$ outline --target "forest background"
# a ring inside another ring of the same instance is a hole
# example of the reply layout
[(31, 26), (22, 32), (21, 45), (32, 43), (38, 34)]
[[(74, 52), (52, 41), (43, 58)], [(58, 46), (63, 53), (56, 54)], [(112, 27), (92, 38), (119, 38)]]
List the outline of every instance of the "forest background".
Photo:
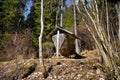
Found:
[[(19, 55), (25, 58), (27, 58), (34, 57), (34, 58), (38, 57), (38, 39), (40, 31), (41, 26), (40, 23), (40, 1), (38, 0), (1, 0), (0, 3), (0, 55), (4, 56), (0, 58), (1, 61), (14, 59), (16, 55)], [(62, 3), (58, 0), (48, 0), (50, 1), (45, 0), (44, 3), (44, 25), (45, 25), (43, 37), (43, 51), (44, 57), (48, 57), (52, 54), (49, 53), (54, 53), (54, 46), (52, 42), (46, 39), (46, 37), (56, 26), (56, 15), (60, 15), (61, 12), (63, 13), (63, 28), (64, 28), (73, 32), (74, 25), (73, 8), (72, 6), (68, 7), (64, 4), (64, 8), (65, 8), (63, 11), (59, 11), (59, 7), (61, 4)], [(80, 50), (81, 51), (82, 51), (86, 49), (88, 50), (95, 49), (95, 46), (94, 41), (91, 35), (86, 27), (84, 21), (82, 20), (83, 16), (87, 21), (91, 27), (93, 26), (90, 21), (91, 20), (87, 20), (88, 16), (87, 16), (83, 6), (81, 2), (79, 2), (79, 6), (82, 12), (82, 14), (79, 14), (79, 11), (77, 11), (77, 24), (78, 36), (82, 38), (83, 39), (79, 42)], [(108, 8), (109, 16), (108, 14), (109, 19), (109, 23), (110, 31), (112, 32), (111, 37), (112, 42), (117, 41), (118, 39), (118, 28), (119, 23), (118, 22), (118, 18), (116, 8), (114, 1), (111, 4), (110, 0), (108, 0)], [(105, 6), (105, 1), (103, 0), (97, 0), (98, 7), (100, 15), (100, 17), (102, 25), (104, 25), (107, 23), (105, 17), (106, 19), (106, 10), (102, 8), (106, 7)], [(60, 19), (58, 17), (58, 26), (59, 24)]]

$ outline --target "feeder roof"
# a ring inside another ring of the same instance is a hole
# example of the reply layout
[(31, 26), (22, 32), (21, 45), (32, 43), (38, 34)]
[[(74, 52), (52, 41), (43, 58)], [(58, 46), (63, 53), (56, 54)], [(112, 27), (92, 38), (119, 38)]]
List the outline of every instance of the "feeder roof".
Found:
[(75, 39), (82, 39), (77, 36), (72, 32), (65, 29), (61, 27), (57, 27), (51, 31), (46, 38), (49, 39), (51, 39), (53, 35), (57, 34), (58, 29), (60, 32), (61, 33), (62, 33), (71, 37)]

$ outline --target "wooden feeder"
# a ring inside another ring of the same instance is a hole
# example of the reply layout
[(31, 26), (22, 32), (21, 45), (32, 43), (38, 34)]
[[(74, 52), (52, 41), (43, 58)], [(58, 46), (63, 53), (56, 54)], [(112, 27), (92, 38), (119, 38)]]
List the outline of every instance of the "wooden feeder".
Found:
[(59, 51), (62, 55), (63, 56), (68, 57), (73, 54), (76, 54), (75, 49), (75, 39), (81, 39), (73, 33), (61, 27), (57, 27), (51, 31), (46, 38), (50, 40), (52, 40), (52, 37), (57, 34), (58, 29), (60, 32), (60, 34), (64, 34), (65, 35), (65, 39), (59, 50)]

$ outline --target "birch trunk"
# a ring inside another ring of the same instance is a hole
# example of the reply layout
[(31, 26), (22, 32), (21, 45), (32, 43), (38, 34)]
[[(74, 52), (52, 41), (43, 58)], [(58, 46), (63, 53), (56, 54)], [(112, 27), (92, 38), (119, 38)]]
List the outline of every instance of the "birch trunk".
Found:
[[(61, 55), (59, 51), (60, 47), (59, 49), (60, 42), (60, 38), (59, 40), (60, 36), (60, 31), (58, 29), (57, 34), (57, 42), (56, 53), (56, 57), (59, 57)], [(63, 13), (61, 13), (60, 18), (60, 26), (63, 27)], [(61, 0), (62, 5), (61, 6), (61, 10), (63, 7), (63, 0)], [(57, 27), (57, 26), (56, 25), (56, 27)]]
[[(111, 43), (110, 42), (110, 35), (109, 22), (108, 11), (108, 7), (107, 0), (105, 0), (106, 8), (106, 19), (107, 25), (106, 23), (107, 29), (107, 33), (101, 25), (99, 17), (100, 15), (98, 9), (97, 1), (95, 0), (94, 1), (94, 5), (96, 6), (92, 7), (95, 9), (95, 13), (94, 18), (92, 14), (91, 16), (91, 13), (87, 10), (85, 6), (84, 7), (85, 10), (88, 16), (87, 19), (88, 17), (91, 21), (93, 25), (93, 27), (89, 27), (89, 24), (85, 21), (84, 16), (82, 19), (84, 22), (86, 26), (90, 32), (92, 36), (95, 41), (96, 45), (97, 48), (100, 53), (100, 54), (103, 58), (105, 64), (111, 71), (115, 72), (115, 74), (119, 77), (116, 79), (120, 80), (120, 76), (118, 70), (119, 72), (118, 67), (115, 61), (116, 59), (114, 57), (113, 52), (114, 54)], [(118, 8), (118, 4), (116, 8), (118, 13), (119, 14), (120, 12), (120, 7), (119, 9), (120, 5)], [(79, 8), (78, 9), (78, 5), (77, 8), (80, 14), (81, 14), (81, 12)], [(96, 34), (92, 31), (95, 30), (96, 32)], [(119, 20), (120, 20), (120, 16), (119, 16)], [(120, 25), (120, 22), (119, 23)], [(120, 30), (120, 27), (119, 28)], [(120, 37), (120, 34), (119, 35)]]
[[(76, 6), (74, 5), (76, 5), (74, 0), (73, 0), (74, 4), (73, 6), (74, 14), (74, 30), (76, 37), (77, 35), (77, 29), (76, 16)], [(75, 49), (76, 53), (78, 53), (79, 55), (80, 50), (79, 52), (78, 40), (79, 39), (75, 39)]]
[[(60, 26), (63, 27), (63, 11), (60, 16)], [(62, 6), (61, 4), (61, 9), (63, 9), (63, 0), (61, 0)]]
[(41, 0), (41, 30), (39, 38), (39, 56), (40, 64), (43, 65), (43, 61), (42, 48), (42, 39), (44, 27), (43, 16), (43, 0)]
[(43, 10), (43, 1), (45, 0), (41, 0), (41, 30), (39, 38), (39, 58), (40, 64), (40, 68), (43, 74), (43, 77), (46, 78), (48, 77), (48, 74), (44, 65), (42, 51), (42, 40), (44, 27), (44, 24), (43, 15), (44, 17), (43, 13), (44, 15)]
[[(94, 0), (94, 3), (95, 7), (94, 5), (95, 13), (94, 17), (92, 17), (88, 10), (87, 10), (85, 6), (84, 7), (85, 10), (88, 16), (88, 17), (91, 21), (93, 25), (99, 39), (99, 40), (94, 36), (94, 32), (93, 34), (92, 31), (94, 29), (92, 29), (87, 26), (88, 30), (90, 31), (92, 36), (93, 36), (94, 39), (101, 54), (104, 60), (106, 66), (108, 66), (112, 71), (112, 66), (111, 61), (109, 55), (109, 53), (108, 44), (109, 46), (107, 36), (105, 35), (105, 31), (102, 27), (100, 23), (99, 17), (98, 8), (96, 0)], [(85, 5), (84, 2), (83, 4)]]

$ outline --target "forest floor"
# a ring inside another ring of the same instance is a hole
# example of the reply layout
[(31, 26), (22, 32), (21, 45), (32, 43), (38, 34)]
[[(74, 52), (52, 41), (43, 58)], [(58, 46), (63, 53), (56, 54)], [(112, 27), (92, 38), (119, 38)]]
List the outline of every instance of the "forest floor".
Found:
[[(4, 62), (0, 62), (0, 80), (111, 80), (114, 76), (109, 72), (107, 70), (105, 66), (101, 64), (102, 62), (101, 58), (100, 57), (96, 50), (88, 51), (87, 50), (81, 53), (81, 55), (85, 56), (85, 58), (79, 59), (72, 59), (64, 58), (58, 59), (54, 58), (50, 59), (44, 59), (44, 62), (46, 70), (48, 73), (48, 75), (44, 73), (43, 73), (41, 69), (40, 67), (39, 60), (37, 59), (19, 59), (16, 63), (16, 60), (6, 61)], [(46, 76), (46, 78), (44, 78), (43, 79), (43, 74), (44, 74), (44, 77)]]

